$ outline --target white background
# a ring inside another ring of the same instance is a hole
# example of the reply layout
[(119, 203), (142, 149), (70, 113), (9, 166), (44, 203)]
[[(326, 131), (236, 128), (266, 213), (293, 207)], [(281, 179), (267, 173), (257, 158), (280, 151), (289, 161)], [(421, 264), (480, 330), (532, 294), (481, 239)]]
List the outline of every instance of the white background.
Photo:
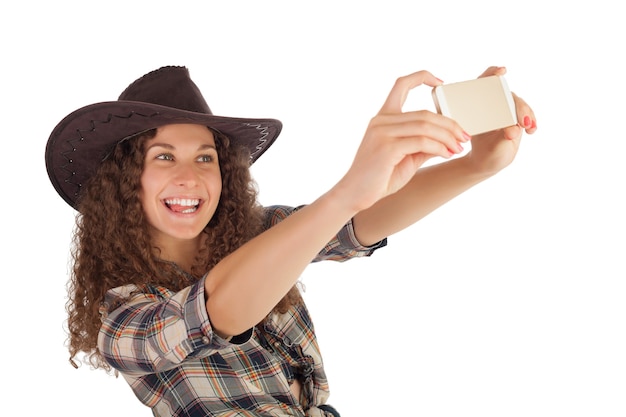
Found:
[[(302, 277), (325, 359), (332, 392), (330, 400), (345, 416), (394, 415), (423, 416), (626, 416), (625, 245), (624, 163), (625, 144), (623, 47), (626, 35), (617, 2), (479, 1), (279, 2), (112, 1), (102, 2), (5, 2), (0, 8), (2, 122), (3, 246), (2, 352), (4, 389), (1, 415), (148, 416), (152, 414), (136, 400), (125, 382), (84, 366), (77, 371), (68, 364), (64, 327), (65, 289), (74, 212), (56, 194), (47, 177), (43, 157), (47, 136), (63, 116), (84, 105), (114, 99), (134, 79), (163, 65), (186, 65), (216, 115), (281, 118), (285, 128), (273, 148), (253, 167), (263, 204), (308, 204), (327, 189), (346, 171), (370, 118), (378, 111), (396, 77), (426, 68), (448, 83), (476, 77), (489, 65), (506, 65), (508, 86), (534, 106), (540, 130), (524, 138), (517, 160), (498, 176), (484, 182), (410, 228), (390, 238), (389, 246), (370, 258), (346, 263), (312, 265)], [(429, 87), (412, 91), (405, 109), (433, 108)]]

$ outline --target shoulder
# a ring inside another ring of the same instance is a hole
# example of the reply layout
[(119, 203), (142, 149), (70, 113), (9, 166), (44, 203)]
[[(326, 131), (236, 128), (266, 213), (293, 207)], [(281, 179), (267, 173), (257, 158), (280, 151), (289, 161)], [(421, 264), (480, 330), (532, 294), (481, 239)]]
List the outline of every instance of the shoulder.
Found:
[(303, 207), (303, 205), (295, 207), (284, 205), (271, 205), (263, 208), (264, 212), (264, 216), (265, 224), (266, 228), (272, 227), (292, 214), (298, 210)]

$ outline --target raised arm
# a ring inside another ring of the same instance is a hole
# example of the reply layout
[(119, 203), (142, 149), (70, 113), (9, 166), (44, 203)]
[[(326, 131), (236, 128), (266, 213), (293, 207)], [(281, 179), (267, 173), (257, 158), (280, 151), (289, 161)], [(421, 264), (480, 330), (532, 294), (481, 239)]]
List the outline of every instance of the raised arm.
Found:
[[(465, 156), (420, 169), (403, 188), (379, 201), (371, 207), (356, 214), (354, 219), (355, 235), (363, 245), (369, 245), (408, 227), (421, 219), (439, 207), (475, 185), (495, 174), (512, 162), (517, 152), (523, 130), (531, 134), (536, 131), (536, 119), (530, 107), (520, 98), (514, 95), (518, 120), (518, 125), (474, 137), (471, 141), (471, 150)], [(400, 113), (408, 91), (412, 86), (409, 80), (400, 79), (401, 87), (393, 91), (377, 117), (373, 119), (372, 124), (383, 123), (390, 115)], [(503, 75), (507, 70), (502, 67), (490, 67), (480, 76)], [(430, 128), (426, 121), (428, 115), (424, 114), (424, 125), (414, 135), (429, 135)]]
[[(425, 111), (416, 112), (380, 114), (370, 124), (348, 171), (329, 191), (310, 204), (247, 243), (220, 262), (210, 272), (205, 280), (206, 305), (214, 330), (223, 336), (236, 335), (255, 325), (270, 311), (295, 283), (302, 272), (320, 250), (337, 232), (341, 227), (358, 213), (373, 206), (382, 199), (404, 188), (425, 161), (435, 156), (447, 158), (460, 150), (459, 143), (469, 139), (460, 126), (450, 119)], [(426, 71), (421, 71), (399, 79), (393, 88), (385, 106), (396, 106), (403, 102), (410, 89), (421, 84), (436, 86), (442, 82)], [(381, 230), (370, 230), (368, 234), (374, 235)]]

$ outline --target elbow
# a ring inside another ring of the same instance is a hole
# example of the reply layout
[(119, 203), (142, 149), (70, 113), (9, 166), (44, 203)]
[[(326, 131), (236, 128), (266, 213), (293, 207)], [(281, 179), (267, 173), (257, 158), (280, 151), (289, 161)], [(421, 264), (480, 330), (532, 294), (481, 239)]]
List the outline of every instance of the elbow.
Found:
[(243, 333), (249, 329), (255, 324), (250, 324), (245, 318), (245, 313), (237, 314), (233, 308), (232, 304), (220, 300), (220, 297), (212, 296), (214, 297), (208, 297), (206, 304), (207, 312), (213, 332), (223, 339), (229, 339), (232, 337)]
[(205, 305), (207, 313), (213, 332), (224, 339), (228, 339), (233, 336), (241, 334), (257, 323), (250, 324), (246, 319), (247, 315), (250, 310), (244, 306), (239, 305), (240, 297), (233, 298), (228, 296), (231, 283), (225, 278), (220, 279), (213, 269), (207, 276), (205, 280)]
[(110, 367), (118, 371), (125, 371), (125, 367), (123, 362), (117, 358), (121, 358), (117, 344), (117, 339), (107, 332), (104, 326), (100, 330), (98, 335), (96, 347), (99, 355), (104, 363)]

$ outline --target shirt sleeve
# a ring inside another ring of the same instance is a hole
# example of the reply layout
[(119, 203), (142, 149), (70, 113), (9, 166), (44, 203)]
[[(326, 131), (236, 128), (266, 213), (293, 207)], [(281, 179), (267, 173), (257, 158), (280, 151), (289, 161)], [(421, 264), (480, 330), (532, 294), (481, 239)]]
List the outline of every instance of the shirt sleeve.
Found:
[[(312, 261), (315, 262), (326, 260), (331, 260), (341, 262), (354, 258), (371, 256), (376, 250), (387, 245), (387, 238), (384, 239), (370, 246), (362, 246), (355, 235), (352, 218), (324, 247)], [(304, 206), (293, 207), (278, 205), (266, 207), (266, 229), (274, 226), (299, 209)]]
[(102, 324), (98, 339), (98, 349), (103, 358), (116, 370), (130, 374), (142, 374), (163, 371), (178, 366), (185, 358), (207, 356), (220, 349), (227, 347), (229, 343), (213, 332), (206, 309), (204, 291), (204, 278), (193, 285), (175, 293), (163, 287), (153, 286), (138, 287), (134, 285), (127, 285), (109, 290), (100, 309)]

